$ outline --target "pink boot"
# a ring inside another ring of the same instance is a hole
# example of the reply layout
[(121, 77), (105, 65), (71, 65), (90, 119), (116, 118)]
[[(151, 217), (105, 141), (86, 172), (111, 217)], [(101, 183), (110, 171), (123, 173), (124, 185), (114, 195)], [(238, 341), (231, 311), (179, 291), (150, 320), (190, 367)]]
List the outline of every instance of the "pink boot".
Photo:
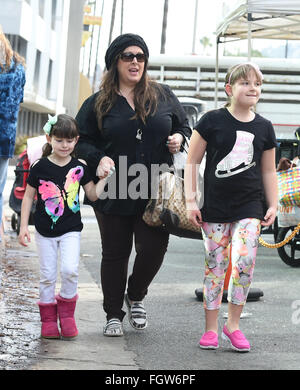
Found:
[(60, 323), (61, 333), (61, 337), (68, 339), (78, 336), (78, 332), (75, 321), (74, 315), (76, 304), (77, 298), (78, 300), (78, 295), (70, 299), (63, 298), (59, 295), (56, 296), (58, 313)]
[(56, 339), (60, 338), (60, 335), (59, 330), (57, 324), (57, 303), (46, 303), (38, 302), (39, 309), (40, 311), (40, 315), (42, 324), (41, 329), (41, 336), (44, 338), (49, 338)]

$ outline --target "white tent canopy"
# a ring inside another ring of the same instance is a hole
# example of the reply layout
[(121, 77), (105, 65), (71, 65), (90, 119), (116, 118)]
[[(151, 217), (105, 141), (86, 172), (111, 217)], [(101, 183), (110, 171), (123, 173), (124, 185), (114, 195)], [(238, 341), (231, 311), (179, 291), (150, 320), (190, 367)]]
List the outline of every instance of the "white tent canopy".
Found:
[(216, 67), (216, 77), (215, 106), (217, 106), (218, 80), (218, 66), (219, 44), (242, 39), (248, 39), (248, 61), (251, 57), (251, 40), (254, 38), (267, 39), (300, 40), (300, 0), (240, 0), (234, 11), (228, 14), (223, 21), (217, 28), (216, 34), (217, 38)]
[(251, 38), (272, 39), (281, 39), (285, 40), (300, 39), (300, 0), (246, 0), (238, 2), (241, 4), (235, 10), (225, 17), (224, 21), (219, 25), (216, 32), (219, 42), (234, 39), (244, 39), (248, 38), (249, 28), (251, 33)]

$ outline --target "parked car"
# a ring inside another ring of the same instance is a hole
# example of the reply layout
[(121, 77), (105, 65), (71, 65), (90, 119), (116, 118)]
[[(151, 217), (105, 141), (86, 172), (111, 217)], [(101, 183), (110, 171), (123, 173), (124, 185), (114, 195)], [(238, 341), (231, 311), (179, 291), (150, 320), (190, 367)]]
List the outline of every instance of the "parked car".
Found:
[(199, 120), (200, 118), (206, 110), (206, 103), (202, 100), (196, 98), (190, 97), (180, 97), (178, 98), (184, 109), (188, 117), (190, 127), (193, 129), (196, 124)]

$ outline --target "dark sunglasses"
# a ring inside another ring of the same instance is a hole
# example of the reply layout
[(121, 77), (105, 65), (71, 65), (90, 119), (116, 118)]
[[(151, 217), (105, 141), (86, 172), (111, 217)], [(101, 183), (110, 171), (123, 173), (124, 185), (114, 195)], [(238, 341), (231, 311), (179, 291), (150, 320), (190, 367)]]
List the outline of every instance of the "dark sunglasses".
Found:
[(136, 57), (137, 62), (145, 62), (146, 58), (145, 54), (144, 53), (140, 53), (134, 54), (130, 52), (124, 52), (120, 54), (120, 58), (125, 62), (132, 62)]

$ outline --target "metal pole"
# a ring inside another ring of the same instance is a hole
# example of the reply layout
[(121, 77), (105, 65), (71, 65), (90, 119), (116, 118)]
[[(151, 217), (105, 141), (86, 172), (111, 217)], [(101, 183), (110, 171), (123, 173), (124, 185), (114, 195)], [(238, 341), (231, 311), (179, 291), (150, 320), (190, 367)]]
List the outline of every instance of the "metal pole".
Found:
[[(96, 75), (98, 61), (99, 45), (100, 41), (101, 29), (102, 25), (100, 25), (98, 31), (98, 36), (96, 52), (95, 66), (93, 78), (93, 84), (92, 86), (93, 88), (94, 93), (96, 89), (95, 87)], [(103, 18), (104, 2), (105, 0), (102, 1), (101, 17), (102, 18)]]
[(216, 42), (216, 62), (215, 79), (215, 97), (214, 104), (215, 102), (215, 107), (217, 110), (218, 102), (218, 87), (219, 69), (219, 37), (217, 37)]
[(198, 8), (198, 0), (195, 0), (195, 6), (194, 23), (193, 39), (192, 54), (195, 54), (195, 48), (196, 38), (197, 24)]
[(251, 61), (252, 51), (252, 47), (251, 43), (252, 33), (252, 15), (251, 13), (248, 13), (247, 17), (248, 23), (248, 35), (247, 33), (248, 39), (248, 59), (249, 63)]
[(112, 11), (111, 18), (110, 31), (109, 36), (109, 40), (108, 44), (109, 46), (112, 40), (112, 37), (114, 25), (115, 18), (116, 6), (117, 0), (113, 0)]
[(285, 58), (288, 58), (288, 40), (286, 40), (285, 49)]
[(167, 30), (167, 26), (168, 8), (168, 0), (165, 0), (164, 3), (163, 20), (162, 26), (161, 43), (161, 48), (160, 52), (161, 54), (165, 54), (166, 35)]
[(124, 10), (124, 0), (121, 0), (121, 19), (120, 32), (121, 36), (123, 33), (123, 26)]
[[(91, 67), (91, 63), (92, 51), (94, 40), (94, 31), (95, 27), (93, 24), (92, 29), (90, 44), (89, 60), (88, 69), (88, 78), (90, 78)], [(96, 13), (96, 0), (94, 3), (90, 3), (93, 5), (93, 14), (95, 17)]]

